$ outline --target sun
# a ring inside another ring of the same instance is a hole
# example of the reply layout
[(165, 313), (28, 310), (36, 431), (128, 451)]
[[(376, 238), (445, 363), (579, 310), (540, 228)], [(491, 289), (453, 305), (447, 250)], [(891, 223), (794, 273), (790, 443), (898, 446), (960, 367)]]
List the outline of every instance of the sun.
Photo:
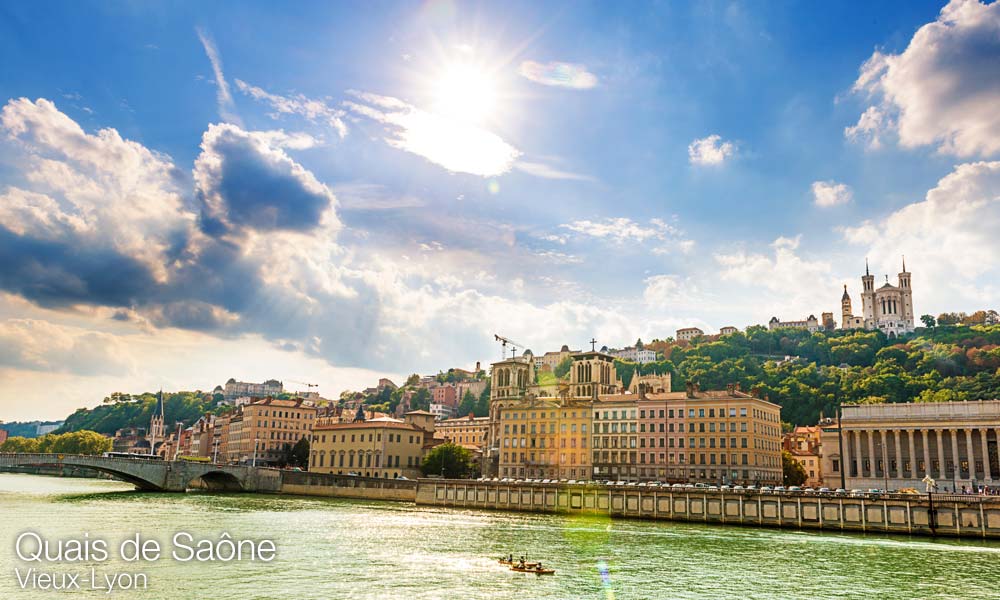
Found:
[(497, 93), (495, 82), (486, 69), (478, 65), (467, 63), (456, 63), (446, 67), (433, 85), (433, 112), (440, 117), (475, 124), (481, 123), (491, 117), (496, 109)]

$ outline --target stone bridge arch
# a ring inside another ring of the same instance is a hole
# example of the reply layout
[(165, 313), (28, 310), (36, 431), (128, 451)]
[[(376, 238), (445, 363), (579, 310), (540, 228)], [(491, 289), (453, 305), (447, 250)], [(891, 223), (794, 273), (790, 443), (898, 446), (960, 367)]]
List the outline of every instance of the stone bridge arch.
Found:
[(206, 472), (198, 474), (188, 482), (185, 487), (190, 488), (212, 491), (239, 492), (244, 491), (243, 483), (235, 476), (231, 473), (220, 470), (210, 470)]

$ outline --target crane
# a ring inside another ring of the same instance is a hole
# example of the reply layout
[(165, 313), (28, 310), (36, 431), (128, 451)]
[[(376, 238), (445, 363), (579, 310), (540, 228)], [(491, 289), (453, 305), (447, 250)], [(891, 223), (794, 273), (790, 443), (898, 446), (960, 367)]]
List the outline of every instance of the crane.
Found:
[(508, 338), (495, 334), (495, 340), (501, 342), (502, 350), (502, 358), (506, 358), (506, 349), (509, 344), (510, 348), (511, 346), (512, 358), (516, 355), (517, 347), (524, 348), (525, 346)]
[(306, 385), (309, 388), (308, 391), (312, 392), (312, 388), (318, 387), (318, 384), (304, 382), (302, 381), (292, 380), (288, 379), (290, 380), (285, 380), (291, 383), (297, 383), (302, 385)]

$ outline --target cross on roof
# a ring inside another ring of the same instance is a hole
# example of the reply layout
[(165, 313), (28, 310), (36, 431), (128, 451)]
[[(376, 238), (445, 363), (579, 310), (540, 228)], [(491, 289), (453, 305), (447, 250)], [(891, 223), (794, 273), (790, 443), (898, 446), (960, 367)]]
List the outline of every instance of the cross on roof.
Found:
[(597, 343), (596, 339), (592, 338), (590, 341), (590, 342), (592, 345), (592, 351), (595, 351), (596, 349), (596, 343)]

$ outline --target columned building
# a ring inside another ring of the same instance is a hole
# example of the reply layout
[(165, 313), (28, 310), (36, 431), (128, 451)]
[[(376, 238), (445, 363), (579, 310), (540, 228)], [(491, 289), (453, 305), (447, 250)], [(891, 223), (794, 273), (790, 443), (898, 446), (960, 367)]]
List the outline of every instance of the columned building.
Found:
[(927, 475), (935, 480), (939, 491), (952, 491), (984, 485), (1000, 485), (997, 443), (1000, 438), (1000, 400), (936, 403), (879, 404), (843, 406), (839, 430), (836, 425), (824, 426), (822, 436), (823, 458), (822, 470), (826, 487), (841, 487), (843, 482), (848, 489), (880, 488), (885, 489), (915, 488), (922, 492), (925, 488), (922, 481)]

